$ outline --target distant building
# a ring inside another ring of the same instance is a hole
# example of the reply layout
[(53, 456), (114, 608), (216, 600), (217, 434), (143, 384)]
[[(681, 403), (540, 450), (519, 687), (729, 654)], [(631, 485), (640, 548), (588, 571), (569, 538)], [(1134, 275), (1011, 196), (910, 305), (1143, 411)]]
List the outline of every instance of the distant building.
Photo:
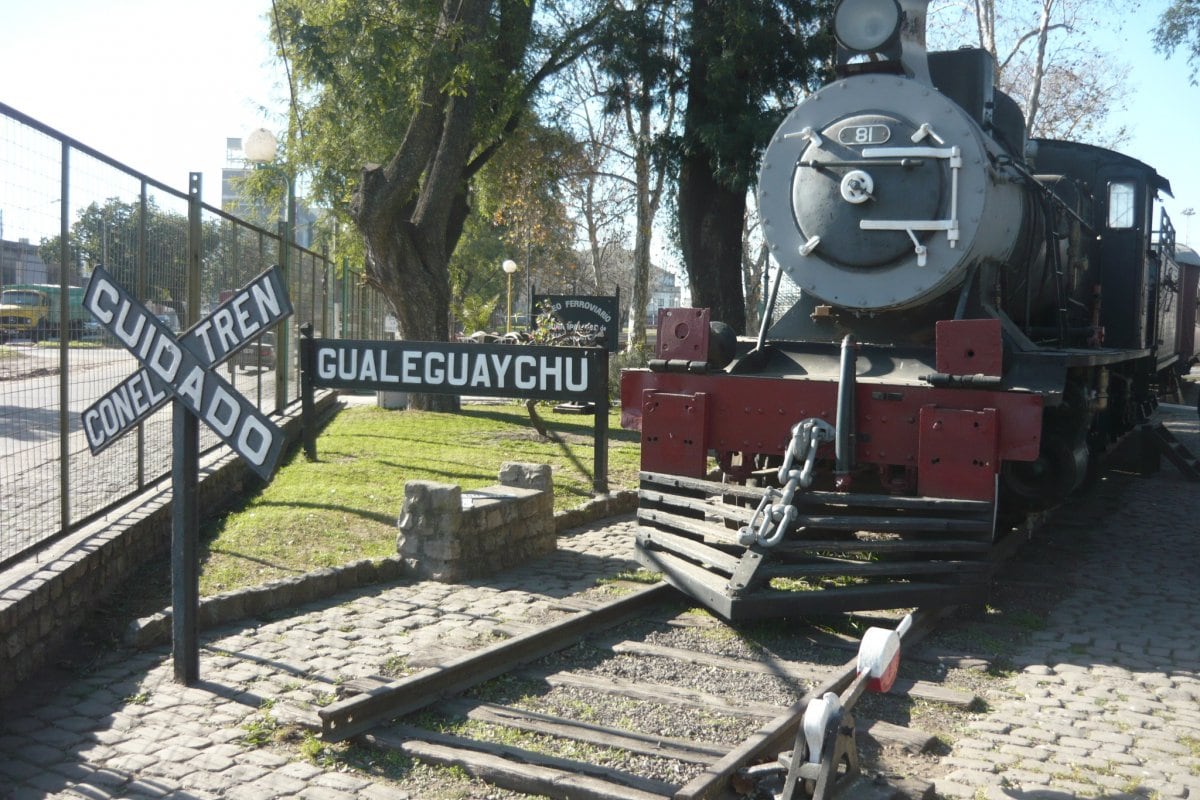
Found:
[(652, 266), (648, 285), (650, 296), (647, 311), (647, 325), (657, 324), (658, 314), (661, 309), (681, 306), (681, 292), (677, 276), (672, 272)]
[(6, 286), (15, 284), (46, 283), (50, 282), (48, 268), (39, 255), (38, 246), (30, 243), (27, 238), (16, 241), (0, 240), (0, 284)]
[[(241, 193), (241, 183), (255, 167), (247, 167), (240, 137), (228, 137), (226, 141), (226, 165), (222, 170), (221, 209), (258, 226), (274, 231), (278, 218), (261, 202), (247, 200)], [(318, 215), (297, 200), (295, 227), (295, 240), (301, 247), (310, 248), (313, 241), (313, 229)]]

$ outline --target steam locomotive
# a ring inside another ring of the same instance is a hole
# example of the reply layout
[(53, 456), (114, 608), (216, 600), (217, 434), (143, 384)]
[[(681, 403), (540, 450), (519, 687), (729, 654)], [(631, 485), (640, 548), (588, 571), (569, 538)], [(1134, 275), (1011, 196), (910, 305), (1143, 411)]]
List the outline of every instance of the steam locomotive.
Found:
[[(1085, 484), (1096, 458), (1150, 419), (1160, 395), (1174, 391), (1195, 356), (1197, 267), (1176, 261), (1173, 226), (1155, 204), (1170, 183), (1145, 163), (1111, 150), (1074, 142), (1027, 139), (1018, 103), (994, 87), (993, 60), (985, 50), (925, 51), (926, 0), (840, 0), (833, 13), (838, 78), (802, 101), (778, 128), (762, 159), (758, 191), (765, 238), (779, 270), (758, 337), (739, 339), (702, 309), (667, 309), (660, 313), (655, 359), (621, 377), (622, 426), (641, 430), (642, 458), (637, 551), (639, 560), (727, 619), (966, 602), (984, 595), (995, 563), (1028, 513), (1055, 505)], [(800, 290), (790, 308), (776, 307), (785, 279)]]

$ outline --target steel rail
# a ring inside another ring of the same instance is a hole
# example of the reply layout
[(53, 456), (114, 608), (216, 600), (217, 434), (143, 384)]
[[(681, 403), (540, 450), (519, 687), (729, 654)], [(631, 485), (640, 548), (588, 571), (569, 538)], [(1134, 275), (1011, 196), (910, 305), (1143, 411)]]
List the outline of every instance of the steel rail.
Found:
[(444, 698), (458, 694), (482, 682), (502, 675), (516, 667), (569, 647), (597, 630), (620, 624), (677, 595), (675, 588), (662, 582), (589, 610), (576, 613), (558, 623), (458, 657), (440, 666), (391, 682), (318, 710), (322, 725), (322, 737), (327, 741), (341, 741), (370, 730), (397, 717), (428, 706)]
[[(829, 679), (793, 704), (782, 714), (764, 725), (737, 747), (677, 791), (672, 800), (702, 800), (715, 797), (729, 787), (730, 781), (739, 769), (754, 762), (774, 758), (790, 747), (810, 701), (829, 692), (840, 694), (854, 679), (857, 673), (857, 655), (848, 661)], [(919, 609), (913, 613), (913, 625), (902, 638), (902, 647), (910, 647), (934, 630), (938, 621), (950, 613), (955, 607), (948, 606), (929, 610)]]

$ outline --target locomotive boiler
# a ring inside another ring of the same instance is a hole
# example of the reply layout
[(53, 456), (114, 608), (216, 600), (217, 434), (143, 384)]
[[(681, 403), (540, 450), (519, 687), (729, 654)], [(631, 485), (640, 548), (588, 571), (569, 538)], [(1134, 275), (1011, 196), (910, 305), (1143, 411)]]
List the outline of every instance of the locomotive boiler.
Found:
[[(1095, 458), (1149, 418), (1160, 393), (1174, 389), (1192, 360), (1197, 270), (1175, 262), (1173, 229), (1155, 202), (1170, 186), (1153, 168), (1124, 154), (1080, 143), (1027, 139), (1018, 104), (995, 88), (991, 55), (976, 49), (926, 53), (924, 42), (926, 0), (841, 0), (834, 10), (837, 79), (809, 96), (787, 116), (764, 152), (758, 186), (764, 235), (778, 270), (759, 335), (737, 340), (703, 309), (665, 309), (660, 316), (655, 359), (621, 377), (623, 425), (641, 429), (642, 461), (637, 552), (641, 561), (727, 619), (968, 601), (986, 593), (991, 569), (1023, 514), (1053, 505), (1083, 485)], [(778, 299), (785, 280), (799, 290), (788, 308)]]

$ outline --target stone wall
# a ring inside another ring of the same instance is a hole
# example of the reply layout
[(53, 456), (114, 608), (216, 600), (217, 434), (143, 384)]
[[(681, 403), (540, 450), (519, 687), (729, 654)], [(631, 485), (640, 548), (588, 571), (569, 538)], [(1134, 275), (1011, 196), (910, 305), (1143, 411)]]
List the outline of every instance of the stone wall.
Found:
[(553, 509), (552, 477), (549, 466), (506, 462), (500, 470), (500, 485), (465, 491), (456, 485), (424, 481), (409, 481), (405, 488), (405, 501), (399, 524), (397, 549), (405, 565), (406, 574), (419, 578), (453, 582), (482, 577), (523, 563), (555, 550), (556, 530)]
[[(168, 477), (97, 521), (69, 535), (42, 552), (0, 572), (0, 698), (12, 691), (18, 684), (54, 658), (104, 597), (145, 562), (169, 552), (171, 533), (171, 482)], [(214, 454), (202, 460), (197, 502), (200, 509), (222, 509), (241, 493), (245, 482), (259, 481), (238, 456)], [(301, 429), (298, 405), (295, 414), (276, 420), (284, 432), (289, 447), (299, 440)], [(334, 408), (336, 394), (326, 393), (318, 399), (317, 415), (324, 419)]]

